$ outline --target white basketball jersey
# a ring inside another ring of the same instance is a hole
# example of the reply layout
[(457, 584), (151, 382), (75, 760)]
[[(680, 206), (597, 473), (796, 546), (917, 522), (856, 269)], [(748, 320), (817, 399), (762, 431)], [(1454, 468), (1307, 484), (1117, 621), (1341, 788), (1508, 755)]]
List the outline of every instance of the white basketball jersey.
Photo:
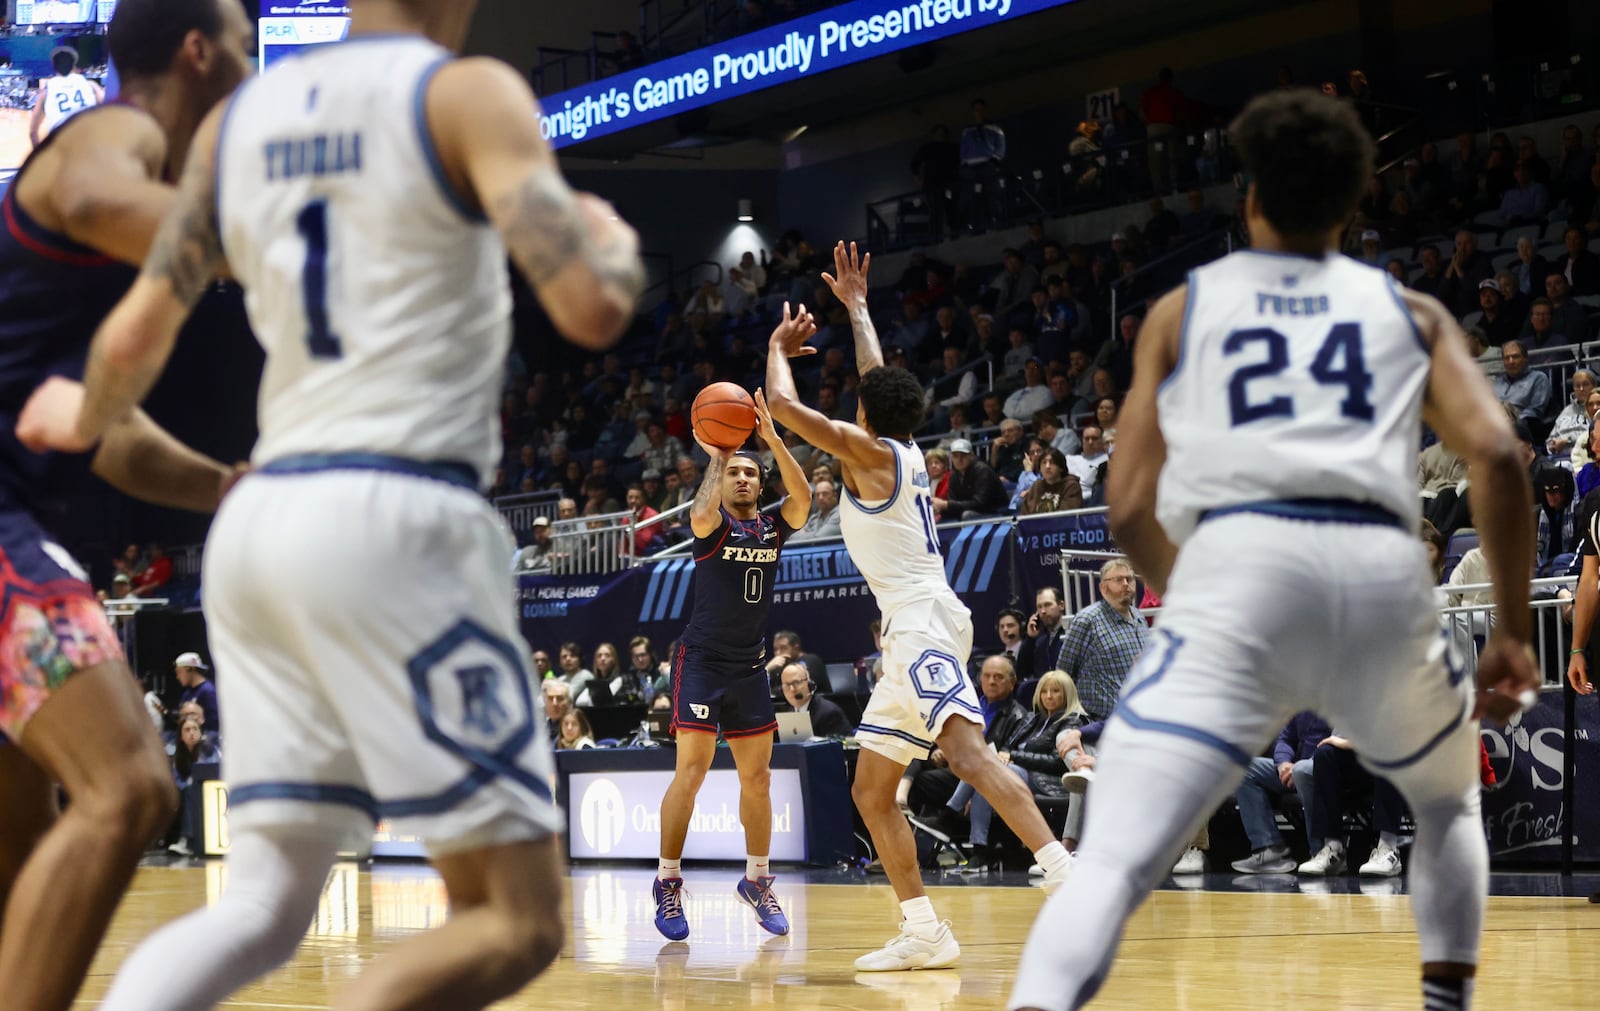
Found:
[(1159, 424), (1169, 449), (1158, 489), (1157, 513), (1169, 535), (1180, 544), (1208, 510), (1273, 501), (1334, 498), (1377, 506), (1413, 524), (1418, 514), (1416, 457), (1430, 356), (1392, 281), (1385, 273), (1338, 254), (1319, 259), (1246, 250), (1192, 272), (1177, 365), (1158, 393)]
[(420, 37), (385, 36), (307, 48), (303, 54), (281, 61), (238, 93), (224, 119), (217, 169), (221, 233), (230, 265), (245, 290), (251, 324), (268, 357), (259, 395), (258, 465), (289, 455), (364, 452), (435, 462), (465, 462), (485, 476), (500, 453), (497, 406), (510, 339), (510, 294), (503, 243), (481, 219), (468, 213), (443, 176), (425, 119), (423, 96), (427, 83), (452, 54)]
[(44, 82), (44, 92), (37, 100), (45, 102), (44, 119), (47, 132), (52, 132), (73, 116), (100, 103), (93, 84), (81, 74), (74, 73), (69, 75), (46, 78)]
[(841, 531), (851, 559), (871, 588), (887, 626), (894, 611), (908, 604), (941, 601), (965, 609), (948, 584), (936, 530), (929, 481), (922, 451), (914, 444), (882, 439), (893, 451), (895, 459), (895, 483), (890, 498), (877, 502), (859, 500), (846, 489), (841, 505)]

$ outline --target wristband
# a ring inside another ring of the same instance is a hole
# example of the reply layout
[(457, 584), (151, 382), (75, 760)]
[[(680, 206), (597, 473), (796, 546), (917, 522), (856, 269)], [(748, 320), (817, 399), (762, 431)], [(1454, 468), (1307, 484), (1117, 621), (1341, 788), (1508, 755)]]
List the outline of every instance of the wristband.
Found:
[(1569, 655), (1578, 655), (1586, 653), (1586, 647), (1581, 647), (1579, 648), (1574, 648), (1569, 651)]

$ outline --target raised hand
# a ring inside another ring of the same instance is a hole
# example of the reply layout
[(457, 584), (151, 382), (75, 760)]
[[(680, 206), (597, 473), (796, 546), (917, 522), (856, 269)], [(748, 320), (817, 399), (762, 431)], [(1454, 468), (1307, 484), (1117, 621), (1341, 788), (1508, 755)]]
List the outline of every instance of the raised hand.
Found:
[(776, 430), (774, 421), (764, 396), (764, 392), (758, 388), (754, 395), (757, 417), (757, 432), (770, 449), (781, 444), (781, 439)]
[(859, 255), (856, 243), (852, 242), (847, 246), (842, 240), (834, 247), (835, 274), (822, 273), (822, 278), (839, 300), (848, 308), (857, 305), (865, 305), (868, 292), (867, 276), (870, 265), (870, 254)]
[(792, 317), (789, 303), (785, 301), (782, 320), (770, 336), (771, 343), (779, 347), (786, 358), (806, 357), (818, 353), (816, 348), (807, 346), (806, 342), (816, 333), (817, 327), (814, 319), (802, 303)]
[(712, 445), (702, 440), (697, 430), (691, 428), (693, 437), (696, 442), (712, 461), (721, 464), (726, 464), (736, 452), (736, 449), (728, 449)]

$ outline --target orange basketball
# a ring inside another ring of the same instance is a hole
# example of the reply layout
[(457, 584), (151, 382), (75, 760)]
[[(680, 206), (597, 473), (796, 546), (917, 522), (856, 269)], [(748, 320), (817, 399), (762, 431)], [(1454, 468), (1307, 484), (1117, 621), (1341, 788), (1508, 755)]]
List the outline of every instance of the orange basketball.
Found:
[(698, 437), (708, 445), (721, 449), (734, 450), (741, 448), (757, 425), (757, 415), (753, 398), (741, 386), (725, 381), (710, 384), (698, 394), (692, 405), (691, 422)]

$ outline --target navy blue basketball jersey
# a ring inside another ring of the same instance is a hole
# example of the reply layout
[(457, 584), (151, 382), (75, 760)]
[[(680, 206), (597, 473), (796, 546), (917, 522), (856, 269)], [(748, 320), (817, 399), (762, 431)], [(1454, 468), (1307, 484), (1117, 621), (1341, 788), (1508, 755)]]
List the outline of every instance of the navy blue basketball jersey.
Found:
[(761, 514), (751, 520), (739, 520), (722, 508), (720, 525), (707, 537), (697, 537), (694, 542), (693, 611), (680, 642), (715, 659), (758, 663), (763, 655), (767, 616), (782, 546), (796, 532), (781, 517)]
[[(138, 269), (118, 262), (37, 224), (16, 201), (17, 183), (27, 175), (27, 161), (0, 198), (0, 306), (0, 510), (24, 509), (48, 527), (61, 497), (77, 490), (88, 480), (90, 455), (36, 454), (24, 448), (14, 435), (18, 417), (29, 396), (50, 375), (82, 379), (89, 346), (97, 327), (133, 284)], [(59, 132), (46, 139), (38, 150), (46, 148)], [(62, 126), (62, 132), (72, 128), (76, 119)]]

